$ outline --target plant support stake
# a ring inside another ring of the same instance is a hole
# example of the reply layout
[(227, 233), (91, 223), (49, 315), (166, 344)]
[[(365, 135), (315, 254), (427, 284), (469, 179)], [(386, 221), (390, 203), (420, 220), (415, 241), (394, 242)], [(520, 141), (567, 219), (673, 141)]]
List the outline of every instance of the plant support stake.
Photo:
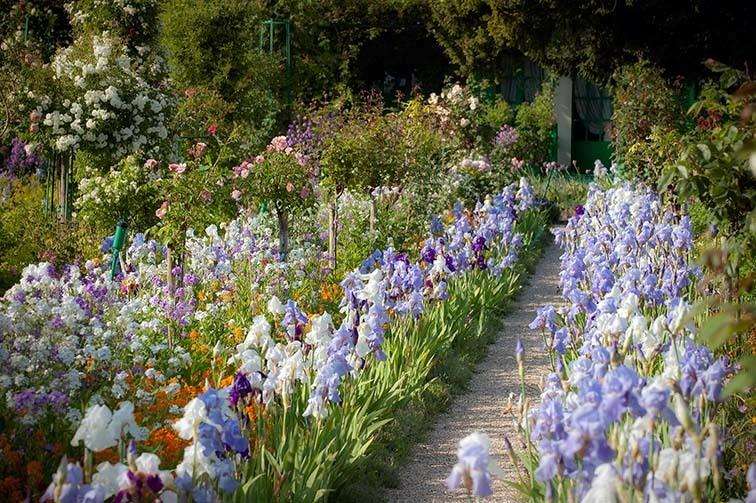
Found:
[(127, 224), (123, 221), (119, 221), (116, 228), (113, 240), (112, 249), (111, 279), (114, 279), (119, 270), (119, 261), (120, 253), (123, 247), (125, 239)]

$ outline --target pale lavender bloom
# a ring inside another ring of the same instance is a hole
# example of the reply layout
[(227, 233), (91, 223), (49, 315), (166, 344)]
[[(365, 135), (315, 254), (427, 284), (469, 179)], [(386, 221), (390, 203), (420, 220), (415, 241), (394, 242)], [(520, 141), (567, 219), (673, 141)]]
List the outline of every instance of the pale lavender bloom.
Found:
[(486, 497), (494, 494), (491, 486), (492, 476), (500, 474), (500, 470), (490, 458), (489, 452), (490, 446), (490, 441), (486, 435), (481, 433), (473, 433), (460, 441), (457, 453), (458, 461), (445, 481), (446, 487), (450, 490), (454, 490), (461, 486), (465, 487), (469, 494), (476, 497)]

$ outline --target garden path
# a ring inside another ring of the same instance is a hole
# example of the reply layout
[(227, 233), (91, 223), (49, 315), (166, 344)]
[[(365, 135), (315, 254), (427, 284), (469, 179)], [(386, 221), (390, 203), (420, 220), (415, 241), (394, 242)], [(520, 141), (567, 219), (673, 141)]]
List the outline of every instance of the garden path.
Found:
[(504, 476), (494, 481), (494, 495), (485, 501), (505, 502), (518, 501), (517, 492), (502, 480), (516, 480), (517, 474), (505, 450), (503, 438), (508, 437), (517, 451), (519, 443), (513, 415), (504, 413), (510, 394), (518, 395), (519, 388), (515, 349), (517, 335), (521, 338), (524, 348), (526, 395), (532, 403), (540, 396), (540, 382), (550, 371), (549, 361), (539, 333), (527, 327), (543, 304), (558, 304), (562, 301), (559, 292), (560, 249), (553, 243), (546, 248), (529, 285), (526, 285), (506, 318), (498, 338), (488, 349), (487, 356), (477, 367), (465, 393), (457, 397), (448, 411), (438, 417), (431, 431), (414, 448), (407, 463), (401, 468), (399, 488), (387, 492), (386, 499), (392, 502), (429, 502), (468, 501), (464, 491), (448, 492), (443, 483), (456, 461), (456, 451), (459, 440), (475, 431), (485, 432), (491, 440), (491, 454), (504, 472)]

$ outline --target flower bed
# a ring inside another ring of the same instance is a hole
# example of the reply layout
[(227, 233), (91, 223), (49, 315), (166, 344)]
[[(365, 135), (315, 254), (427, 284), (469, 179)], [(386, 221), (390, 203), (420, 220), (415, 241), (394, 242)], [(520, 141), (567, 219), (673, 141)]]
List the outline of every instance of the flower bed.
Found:
[(603, 191), (592, 185), (586, 203), (556, 236), (563, 253), (560, 280), (565, 305), (541, 307), (530, 328), (541, 330), (552, 361), (553, 373), (546, 377), (539, 405), (531, 408), (521, 401), (518, 422), (523, 437), (521, 462), (526, 468), (513, 483), (531, 501), (715, 501), (721, 499), (727, 480), (722, 464), (724, 430), (717, 422), (725, 382), (734, 370), (725, 357), (716, 358), (709, 349), (695, 342), (696, 324), (690, 303), (692, 286), (700, 272), (691, 263), (692, 239), (690, 220), (684, 213), (665, 207), (656, 193), (625, 185)]
[[(461, 337), (481, 338), (481, 329), (469, 330), (469, 315), (483, 316), (486, 309), (511, 297), (519, 284), (518, 252), (532, 253), (534, 235), (544, 224), (539, 212), (526, 211), (534, 201), (526, 182), (508, 189), (470, 211), (457, 206), (446, 218), (447, 226), (437, 220), (415, 263), (408, 254), (388, 249), (373, 255), (344, 279), (340, 314), (307, 315), (294, 300), (278, 301), (296, 282), (318, 274), (319, 253), (293, 249), (288, 262), (279, 262), (269, 235), (256, 235), (255, 222), (242, 217), (219, 230), (212, 225), (201, 238), (189, 233), (185, 261), (167, 274), (165, 248), (138, 235), (126, 253), (122, 276), (112, 282), (103, 263), (91, 261), (82, 267), (70, 266), (59, 274), (46, 264), (28, 267), (20, 283), (9, 290), (0, 308), (5, 366), (3, 385), (8, 401), (3, 416), (17, 418), (6, 431), (18, 441), (28, 431), (43, 431), (54, 455), (78, 451), (53, 442), (68, 436), (87, 404), (91, 404), (73, 439), (86, 445), (82, 476), (76, 463), (63, 462), (50, 490), (103, 498), (124, 491), (153, 491), (139, 494), (192, 494), (199, 500), (218, 491), (318, 499), (346, 483), (363, 462), (377, 433), (397, 408), (425, 385), (436, 354), (443, 354)], [(128, 439), (144, 440), (141, 449), (157, 451), (165, 464), (179, 463), (174, 473), (157, 471), (159, 459), (125, 446)], [(30, 446), (25, 458), (45, 460), (50, 470), (51, 456)], [(113, 414), (106, 405), (128, 397)], [(136, 479), (153, 482), (140, 487)]]

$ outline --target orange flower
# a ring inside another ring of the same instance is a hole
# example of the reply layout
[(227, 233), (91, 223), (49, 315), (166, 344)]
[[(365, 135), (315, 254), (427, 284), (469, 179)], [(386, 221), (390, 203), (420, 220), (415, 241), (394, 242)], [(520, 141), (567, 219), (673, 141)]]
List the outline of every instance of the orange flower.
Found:
[(119, 462), (120, 458), (117, 449), (113, 447), (99, 452), (94, 455), (94, 457), (96, 464), (107, 461), (114, 464)]
[(229, 386), (233, 383), (234, 377), (233, 375), (223, 378), (220, 382), (220, 386), (225, 387)]
[(0, 480), (0, 494), (9, 501), (23, 501), (24, 499), (21, 490), (21, 484), (19, 479), (9, 476)]
[(326, 301), (330, 301), (334, 299), (339, 295), (340, 291), (339, 285), (333, 284), (324, 283), (321, 288), (321, 296), (322, 300)]
[(145, 445), (159, 451), (162, 462), (167, 466), (174, 466), (181, 460), (183, 451), (189, 442), (184, 440), (179, 437), (172, 428), (164, 427), (153, 431), (145, 442)]
[(28, 486), (33, 489), (43, 487), (46, 483), (46, 478), (43, 465), (40, 461), (35, 460), (28, 463), (26, 467), (27, 479)]
[(233, 330), (233, 334), (234, 338), (237, 342), (241, 342), (244, 338), (244, 331), (242, 327), (241, 327), (236, 326)]

